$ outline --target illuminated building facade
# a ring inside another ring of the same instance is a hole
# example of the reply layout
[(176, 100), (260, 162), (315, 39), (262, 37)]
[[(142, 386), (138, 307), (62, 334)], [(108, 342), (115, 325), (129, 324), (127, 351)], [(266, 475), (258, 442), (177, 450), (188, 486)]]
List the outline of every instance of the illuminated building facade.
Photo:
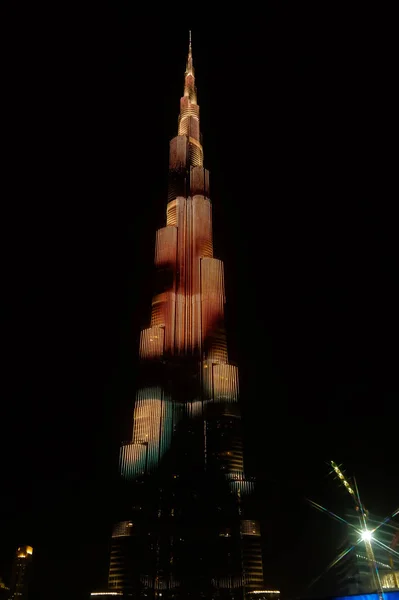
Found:
[(17, 548), (16, 556), (15, 556), (12, 569), (10, 592), (10, 600), (28, 600), (28, 591), (32, 568), (33, 548), (30, 546), (22, 546)]
[(132, 593), (135, 598), (189, 599), (193, 598), (243, 599), (249, 592), (263, 589), (263, 573), (259, 522), (254, 519), (253, 495), (254, 481), (245, 475), (241, 431), (238, 373), (237, 367), (229, 362), (224, 321), (225, 292), (223, 262), (213, 256), (212, 208), (209, 190), (209, 172), (205, 167), (190, 39), (183, 95), (181, 99), (177, 136), (170, 141), (168, 202), (166, 208), (166, 225), (156, 232), (155, 259), (156, 280), (149, 326), (142, 330), (140, 338), (140, 378), (134, 408), (131, 439), (122, 444), (120, 454), (120, 472), (123, 488), (119, 520), (113, 527), (108, 587), (110, 591)]

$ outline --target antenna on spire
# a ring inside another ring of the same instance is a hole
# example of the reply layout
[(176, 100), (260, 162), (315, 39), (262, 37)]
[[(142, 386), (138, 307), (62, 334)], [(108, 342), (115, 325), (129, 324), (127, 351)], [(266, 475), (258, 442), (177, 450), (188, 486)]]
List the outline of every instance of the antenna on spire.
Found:
[(192, 76), (194, 76), (193, 64), (192, 59), (192, 48), (191, 44), (192, 40), (191, 34), (191, 30), (189, 30), (189, 44), (187, 60), (186, 67), (186, 73), (185, 71), (186, 77), (189, 73)]

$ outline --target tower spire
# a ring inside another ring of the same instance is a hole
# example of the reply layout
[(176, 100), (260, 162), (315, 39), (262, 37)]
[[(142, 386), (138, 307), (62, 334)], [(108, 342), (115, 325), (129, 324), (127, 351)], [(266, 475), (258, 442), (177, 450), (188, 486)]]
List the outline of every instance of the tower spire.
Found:
[(194, 76), (193, 64), (192, 57), (192, 41), (191, 30), (189, 30), (189, 45), (187, 62), (186, 69), (186, 76), (190, 75)]
[[(196, 155), (195, 162), (190, 163), (193, 165), (202, 165), (202, 148), (200, 140), (199, 115), (199, 107), (197, 103), (197, 96), (195, 82), (195, 75), (192, 56), (192, 33), (189, 29), (189, 43), (184, 82), (184, 94), (180, 101), (180, 112), (178, 124), (178, 136), (183, 135), (189, 137), (190, 149), (190, 161), (194, 161), (194, 154)], [(194, 145), (195, 149), (190, 146)]]
[(189, 44), (185, 75), (185, 81), (184, 96), (188, 96), (190, 98), (190, 102), (196, 104), (196, 93), (194, 79), (195, 78), (194, 71), (192, 55), (192, 43), (191, 30), (189, 30)]

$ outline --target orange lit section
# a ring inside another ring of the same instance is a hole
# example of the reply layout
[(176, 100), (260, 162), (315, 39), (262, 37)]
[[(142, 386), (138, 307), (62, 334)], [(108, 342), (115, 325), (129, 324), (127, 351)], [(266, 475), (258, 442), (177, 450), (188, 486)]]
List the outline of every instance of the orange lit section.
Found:
[(175, 341), (175, 349), (178, 354), (185, 354), (186, 322), (186, 301), (187, 269), (187, 237), (186, 224), (187, 220), (186, 209), (187, 202), (186, 198), (180, 196), (176, 198), (176, 208), (178, 235), (178, 250), (177, 265), (178, 273), (176, 289), (176, 318)]
[(188, 131), (189, 141), (191, 141), (195, 140), (194, 144), (195, 143), (197, 143), (201, 148), (201, 154), (203, 153), (202, 148), (202, 146), (199, 141), (200, 139), (200, 127), (199, 120), (198, 118), (194, 116), (190, 116), (189, 123), (189, 129)]
[(167, 226), (177, 226), (177, 200), (175, 199), (168, 203), (167, 208)]
[(182, 171), (186, 168), (188, 160), (188, 137), (185, 135), (180, 135), (170, 140), (169, 165), (169, 169), (172, 171)]
[(190, 192), (192, 197), (198, 195), (202, 195), (209, 198), (209, 171), (202, 167), (192, 166), (190, 169)]
[(203, 258), (201, 261), (201, 292), (202, 314), (202, 341), (206, 357), (214, 362), (227, 362), (227, 347), (224, 332), (224, 305), (225, 301), (223, 264), (220, 260), (212, 258)]
[(191, 272), (191, 345), (193, 352), (201, 351), (202, 345), (201, 306), (201, 258), (211, 258), (213, 253), (212, 234), (212, 224), (211, 205), (209, 199), (201, 195), (196, 195), (190, 202), (191, 206), (192, 224), (192, 249)]
[(174, 342), (175, 318), (175, 296), (176, 274), (177, 240), (177, 227), (167, 226), (157, 231), (155, 253), (155, 265), (157, 269), (157, 289), (159, 293), (153, 298), (152, 306), (151, 327), (165, 327), (164, 342), (164, 346), (165, 352), (173, 352)]
[(186, 73), (185, 81), (185, 85), (184, 96), (188, 98), (192, 103), (196, 103), (196, 92), (195, 87), (194, 76), (192, 66), (190, 72)]
[(229, 364), (215, 364), (213, 367), (213, 377), (214, 399), (215, 402), (222, 402), (229, 403), (238, 402), (239, 389), (238, 374), (238, 368)]
[(156, 359), (162, 357), (164, 348), (164, 331), (163, 327), (151, 327), (142, 331), (140, 337), (140, 349), (139, 354), (141, 359)]
[(218, 310), (217, 315), (223, 318), (224, 312), (225, 295), (224, 288), (224, 275), (223, 262), (215, 258), (204, 258), (202, 261), (202, 292), (204, 300), (211, 297), (217, 299), (218, 303), (217, 306)]
[(185, 135), (194, 138), (199, 141), (199, 106), (190, 102), (188, 97), (182, 97), (180, 104), (180, 112), (178, 124), (178, 135), (180, 136)]
[(184, 251), (185, 255), (185, 284), (186, 306), (186, 313), (185, 317), (186, 321), (186, 326), (185, 349), (188, 354), (192, 349), (192, 301), (192, 292), (193, 280), (192, 265), (193, 259), (192, 236), (193, 223), (192, 218), (192, 203), (191, 198), (188, 198), (186, 202), (186, 229), (185, 233), (186, 237), (186, 242)]
[(189, 159), (191, 164), (195, 166), (203, 166), (203, 152), (202, 147), (198, 141), (190, 137), (189, 140)]
[(174, 270), (176, 263), (177, 235), (177, 231), (176, 227), (168, 226), (158, 230), (156, 236), (155, 259), (155, 265), (159, 267), (168, 266)]
[(193, 208), (193, 234), (194, 256), (202, 258), (213, 258), (212, 212), (210, 200), (202, 195), (195, 195), (192, 200)]
[(165, 293), (159, 294), (153, 297), (152, 303), (151, 322), (151, 328), (158, 328), (165, 327), (167, 320), (168, 312), (167, 307), (168, 295)]
[[(180, 100), (180, 107), (179, 124), (185, 118), (195, 117), (199, 121), (199, 106), (195, 103), (190, 100), (188, 96), (183, 96)], [(179, 135), (183, 135), (180, 132)]]
[(161, 415), (162, 392), (160, 387), (145, 388), (144, 390), (139, 390), (134, 413), (133, 442), (138, 443), (146, 443), (151, 444), (158, 443), (160, 419)]

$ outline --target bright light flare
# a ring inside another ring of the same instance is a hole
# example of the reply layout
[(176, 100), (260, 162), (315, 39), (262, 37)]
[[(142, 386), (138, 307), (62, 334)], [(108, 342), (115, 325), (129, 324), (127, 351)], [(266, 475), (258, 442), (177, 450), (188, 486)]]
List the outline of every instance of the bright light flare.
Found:
[(370, 541), (374, 538), (373, 537), (372, 531), (371, 531), (367, 529), (361, 532), (361, 539), (364, 541)]

